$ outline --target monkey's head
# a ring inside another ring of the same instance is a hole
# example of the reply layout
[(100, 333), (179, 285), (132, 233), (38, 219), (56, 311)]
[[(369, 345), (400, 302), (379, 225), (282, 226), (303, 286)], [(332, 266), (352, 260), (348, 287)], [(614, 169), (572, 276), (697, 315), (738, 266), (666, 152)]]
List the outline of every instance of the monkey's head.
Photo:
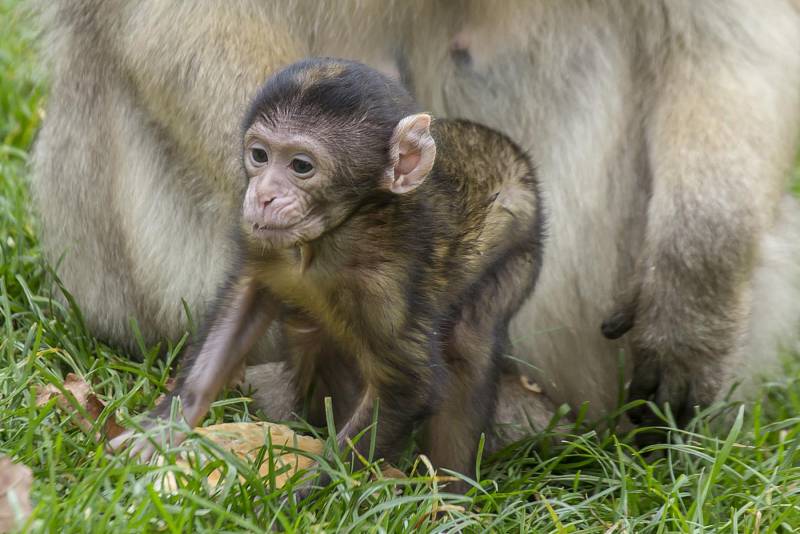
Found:
[(243, 160), (248, 182), (243, 207), (244, 229), (269, 248), (282, 248), (310, 242), (339, 225), (368, 200), (387, 195), (402, 195), (415, 189), (425, 180), (434, 163), (436, 147), (430, 132), (431, 116), (418, 112), (413, 99), (399, 83), (360, 63), (334, 59), (309, 59), (290, 65), (270, 78), (256, 96), (244, 121)]

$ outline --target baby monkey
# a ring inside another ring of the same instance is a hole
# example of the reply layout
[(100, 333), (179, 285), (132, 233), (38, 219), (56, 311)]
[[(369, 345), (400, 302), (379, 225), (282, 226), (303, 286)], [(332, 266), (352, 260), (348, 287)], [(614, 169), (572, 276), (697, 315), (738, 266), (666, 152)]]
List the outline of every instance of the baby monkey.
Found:
[[(175, 390), (150, 414), (150, 421), (169, 418), (172, 398), (179, 397), (184, 418), (191, 427), (199, 423), (213, 401), (244, 362), (246, 353), (273, 322), (278, 321), (279, 345), (294, 372), (298, 398), (307, 399), (311, 423), (324, 422), (323, 399), (331, 396), (340, 446), (370, 456), (370, 432), (356, 439), (372, 422), (376, 407), (375, 457), (394, 461), (417, 424), (426, 424), (422, 448), (435, 465), (471, 475), (480, 435), (492, 421), (502, 356), (508, 347), (508, 321), (533, 290), (542, 262), (543, 214), (534, 169), (523, 151), (503, 135), (484, 126), (460, 120), (430, 120), (401, 85), (362, 63), (333, 59), (311, 59), (292, 64), (269, 79), (256, 96), (243, 123), (243, 161), (247, 184), (239, 233), (239, 261), (219, 295), (201, 335), (185, 357)], [(133, 452), (149, 454), (152, 446), (140, 439)], [(123, 435), (111, 444), (118, 447), (131, 435)]]

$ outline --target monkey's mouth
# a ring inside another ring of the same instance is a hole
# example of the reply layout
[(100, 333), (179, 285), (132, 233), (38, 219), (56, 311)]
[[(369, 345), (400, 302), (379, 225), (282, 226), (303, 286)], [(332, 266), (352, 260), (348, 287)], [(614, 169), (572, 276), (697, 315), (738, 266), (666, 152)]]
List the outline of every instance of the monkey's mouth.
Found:
[(246, 221), (242, 229), (254, 239), (258, 240), (262, 246), (275, 249), (293, 247), (299, 242), (307, 242), (316, 238), (322, 233), (319, 228), (319, 223), (315, 224), (315, 220), (305, 217), (298, 220), (284, 221), (279, 222), (271, 220)]
[(286, 225), (277, 225), (266, 223), (261, 224), (253, 223), (251, 228), (254, 233), (263, 232), (261, 231), (277, 232), (290, 230), (297, 226), (296, 224)]
[(286, 225), (278, 225), (266, 223), (253, 223), (250, 227), (250, 234), (269, 248), (287, 248), (293, 246), (298, 239), (298, 224)]

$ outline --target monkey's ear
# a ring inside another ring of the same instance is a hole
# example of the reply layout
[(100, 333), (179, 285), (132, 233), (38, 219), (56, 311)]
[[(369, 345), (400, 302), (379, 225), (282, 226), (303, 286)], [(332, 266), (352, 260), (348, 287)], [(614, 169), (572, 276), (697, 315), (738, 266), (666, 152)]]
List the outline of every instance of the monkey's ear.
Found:
[(385, 187), (394, 193), (401, 194), (411, 191), (423, 183), (433, 167), (436, 153), (436, 146), (430, 132), (431, 115), (420, 113), (403, 118), (398, 124), (393, 133), (390, 146), (391, 162), (385, 176)]

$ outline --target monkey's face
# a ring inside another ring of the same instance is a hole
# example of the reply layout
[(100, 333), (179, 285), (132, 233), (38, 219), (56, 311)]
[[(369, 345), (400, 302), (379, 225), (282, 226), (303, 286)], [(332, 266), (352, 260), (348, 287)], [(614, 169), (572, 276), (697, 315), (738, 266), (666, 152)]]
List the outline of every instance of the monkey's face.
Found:
[(403, 118), (395, 128), (390, 140), (377, 140), (359, 130), (357, 121), (348, 126), (340, 125), (337, 131), (325, 127), (325, 117), (318, 117), (315, 125), (308, 125), (309, 120), (285, 122), (259, 119), (245, 131), (243, 157), (248, 183), (243, 205), (243, 222), (245, 231), (269, 249), (286, 248), (313, 241), (329, 230), (338, 226), (369, 196), (378, 193), (405, 194), (417, 188), (425, 179), (433, 166), (436, 148), (430, 133), (431, 116), (424, 114), (416, 114)]
[(243, 207), (243, 222), (245, 230), (269, 248), (285, 248), (317, 239), (332, 224), (337, 210), (330, 207), (330, 200), (325, 197), (336, 172), (336, 167), (327, 148), (314, 137), (284, 128), (278, 128), (258, 121), (245, 133), (243, 158), (248, 181)]

